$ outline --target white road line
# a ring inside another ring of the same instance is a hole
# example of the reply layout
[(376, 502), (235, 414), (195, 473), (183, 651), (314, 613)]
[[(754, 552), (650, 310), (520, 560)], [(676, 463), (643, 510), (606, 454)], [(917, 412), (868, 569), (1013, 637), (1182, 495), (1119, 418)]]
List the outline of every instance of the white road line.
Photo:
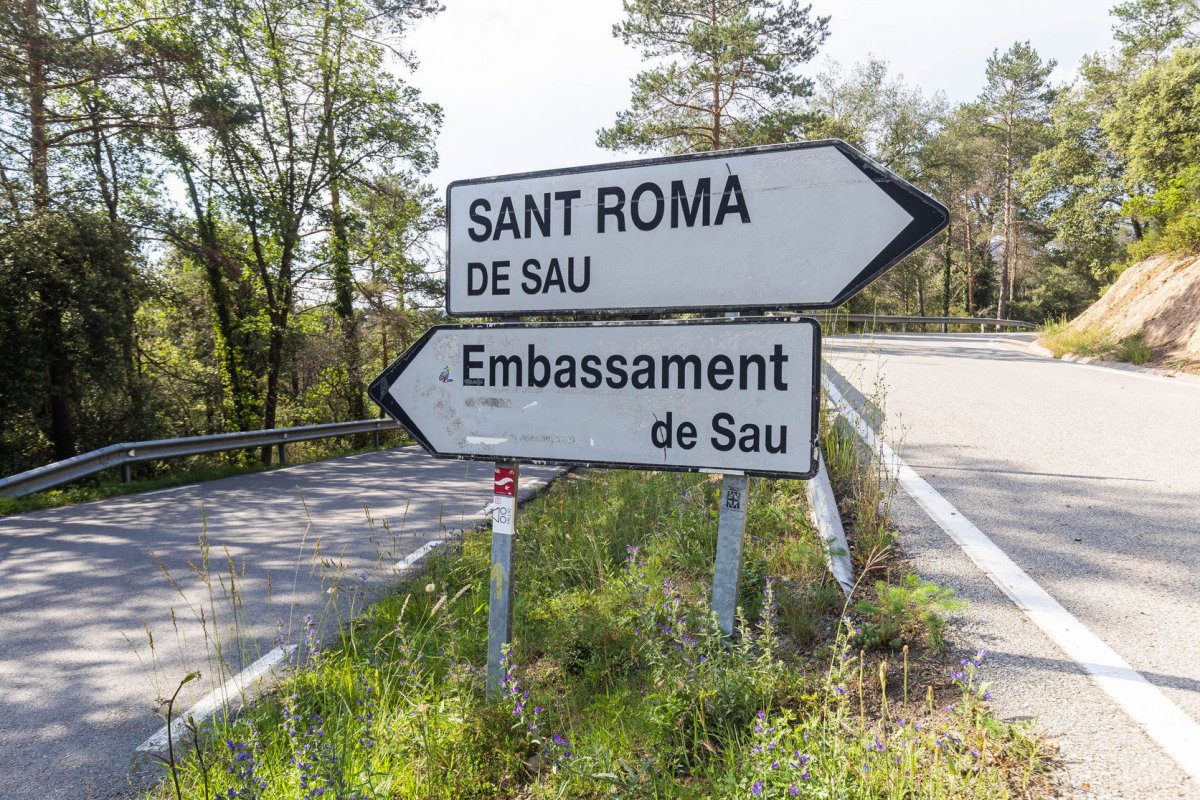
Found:
[(822, 382), (831, 402), (870, 448), (877, 452), (884, 466), (897, 476), (898, 482), (981, 570), (1044, 632), (1070, 657), (1088, 671), (1099, 686), (1135, 721), (1194, 779), (1200, 780), (1200, 726), (1063, 607), (974, 525), (902, 460), (859, 415), (830, 380), (823, 375)]
[[(177, 741), (185, 731), (186, 720), (191, 719), (198, 723), (205, 722), (220, 710), (235, 707), (246, 699), (248, 690), (260, 681), (270, 682), (278, 669), (295, 651), (297, 646), (293, 644), (275, 648), (202, 698), (188, 710), (171, 721), (170, 732), (165, 725), (137, 748), (138, 753), (160, 753), (166, 750), (169, 736)], [(402, 572), (412, 568), (427, 554), (442, 544), (442, 540), (431, 540), (394, 564), (391, 569)]]
[[(284, 647), (276, 647), (240, 673), (206, 695), (186, 712), (172, 719), (170, 737), (177, 740), (184, 732), (187, 718), (198, 722), (206, 721), (219, 710), (231, 707), (231, 699), (236, 703), (246, 697), (246, 691), (260, 679), (270, 678), (279, 665), (296, 650), (296, 644)], [(136, 749), (142, 753), (160, 753), (168, 747), (168, 729), (165, 725)]]
[(397, 571), (405, 571), (411, 568), (423, 557), (437, 547), (442, 544), (442, 540), (432, 540), (423, 545), (415, 551), (394, 564), (393, 569)]
[(1145, 373), (1129, 369), (1123, 369), (1119, 367), (1096, 365), (1061, 359), (1055, 359), (1058, 363), (1065, 364), (1078, 368), (1104, 372), (1110, 375), (1124, 376), (1163, 383), (1174, 386), (1200, 390), (1200, 383), (1190, 380), (1187, 376), (1173, 377)]

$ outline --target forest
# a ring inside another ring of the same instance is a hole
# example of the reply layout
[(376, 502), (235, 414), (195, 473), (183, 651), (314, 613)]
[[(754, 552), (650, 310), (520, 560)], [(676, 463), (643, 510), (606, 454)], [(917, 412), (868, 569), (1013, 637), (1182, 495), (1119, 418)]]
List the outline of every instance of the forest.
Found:
[[(117, 442), (356, 419), (377, 415), (364, 396), (366, 383), (443, 314), (442, 200), (427, 176), (436, 163), (442, 108), (411, 85), (416, 60), (408, 48), (413, 26), (442, 10), (434, 0), (0, 0), (0, 475)], [(1068, 86), (1052, 83), (1055, 64), (1027, 41), (1000, 43), (986, 62), (986, 81), (973, 101), (954, 104), (938, 92), (910, 85), (879, 59), (845, 66), (817, 60), (836, 19), (793, 0), (627, 0), (612, 34), (644, 54), (646, 69), (630, 78), (631, 100), (597, 136), (599, 146), (624, 153), (677, 153), (831, 137), (842, 138), (942, 201), (952, 212), (949, 228), (850, 303), (850, 310), (929, 315), (1001, 316), (1041, 323), (1075, 315), (1092, 303), (1126, 265), (1150, 254), (1200, 247), (1200, 14), (1195, 0), (1127, 0), (1110, 9), (1115, 48), (1085, 57)]]

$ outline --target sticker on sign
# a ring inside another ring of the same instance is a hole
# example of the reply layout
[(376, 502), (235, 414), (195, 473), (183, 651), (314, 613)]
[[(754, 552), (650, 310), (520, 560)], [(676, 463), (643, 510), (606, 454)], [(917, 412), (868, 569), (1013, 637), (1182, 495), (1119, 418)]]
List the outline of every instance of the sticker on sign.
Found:
[(840, 305), (947, 224), (946, 208), (840, 140), (833, 140), (687, 155), (454, 182), (447, 189), (448, 229), (447, 311), (458, 316), (681, 310), (749, 310), (826, 308)]
[(805, 478), (814, 474), (820, 337), (818, 324), (810, 318), (745, 318), (643, 322), (452, 325), (432, 328), (370, 385), (369, 395), (434, 455), (465, 459), (696, 471), (732, 471), (755, 475)]

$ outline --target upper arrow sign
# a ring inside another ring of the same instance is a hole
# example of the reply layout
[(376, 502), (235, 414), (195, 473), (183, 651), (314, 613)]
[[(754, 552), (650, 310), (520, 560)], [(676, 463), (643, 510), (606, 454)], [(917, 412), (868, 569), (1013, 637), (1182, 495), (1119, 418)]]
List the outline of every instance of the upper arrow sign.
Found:
[(832, 140), (697, 154), (455, 182), (448, 187), (448, 313), (461, 316), (728, 310), (816, 309), (839, 306), (948, 224), (945, 207), (843, 142)]

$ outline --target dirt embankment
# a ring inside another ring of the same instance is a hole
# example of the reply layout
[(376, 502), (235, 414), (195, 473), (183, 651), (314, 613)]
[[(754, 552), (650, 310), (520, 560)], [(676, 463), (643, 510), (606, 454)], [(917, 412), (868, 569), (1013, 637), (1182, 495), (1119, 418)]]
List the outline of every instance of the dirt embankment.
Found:
[(1151, 257), (1128, 267), (1099, 300), (1068, 325), (1068, 329), (1075, 332), (1106, 330), (1119, 339), (1140, 333), (1154, 352), (1156, 362), (1200, 365), (1200, 256), (1177, 254)]

